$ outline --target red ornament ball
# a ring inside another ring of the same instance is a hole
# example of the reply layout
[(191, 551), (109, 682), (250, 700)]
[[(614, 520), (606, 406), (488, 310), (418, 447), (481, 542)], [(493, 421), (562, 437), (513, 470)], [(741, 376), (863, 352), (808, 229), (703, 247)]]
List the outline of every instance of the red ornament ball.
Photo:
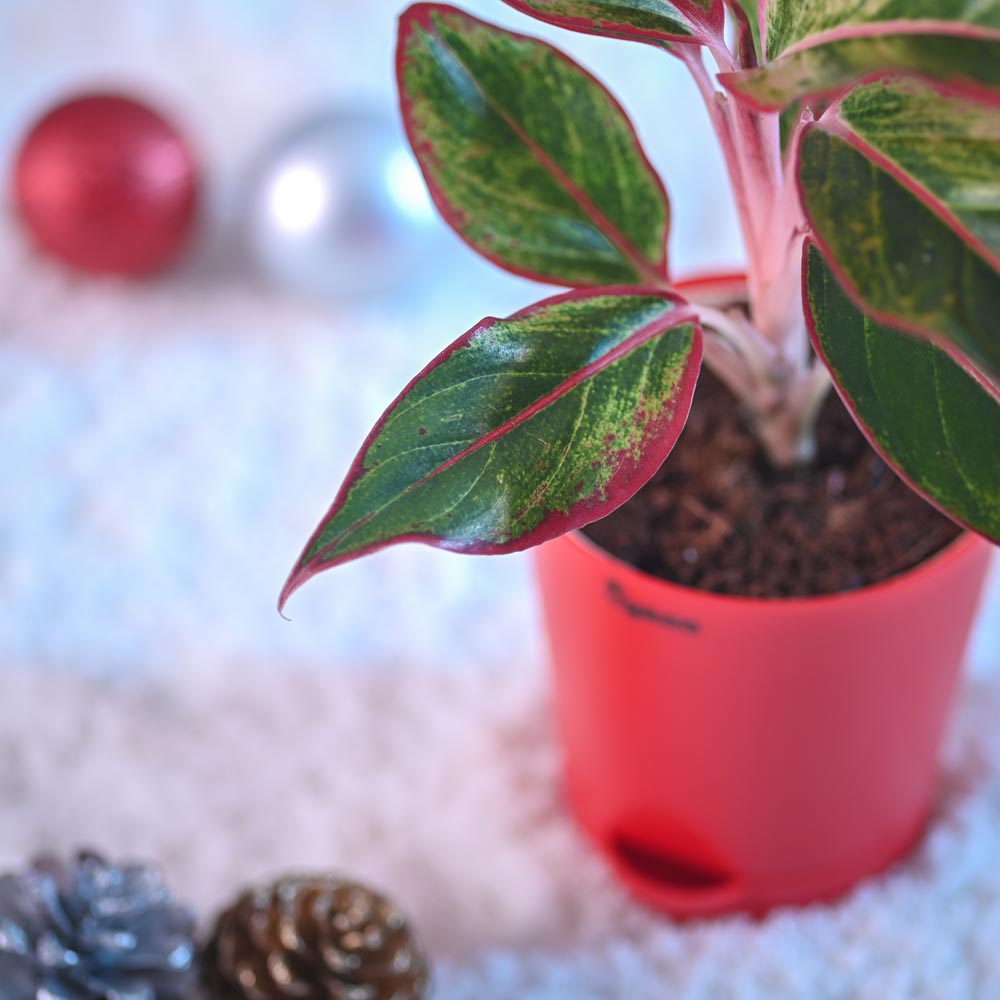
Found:
[(77, 97), (52, 109), (34, 126), (18, 154), (15, 172), (15, 199), (20, 212), (40, 247), (80, 270), (137, 277), (158, 270), (174, 260), (191, 234), (198, 200), (197, 166), (192, 151), (178, 131), (154, 110), (128, 98), (107, 93)]

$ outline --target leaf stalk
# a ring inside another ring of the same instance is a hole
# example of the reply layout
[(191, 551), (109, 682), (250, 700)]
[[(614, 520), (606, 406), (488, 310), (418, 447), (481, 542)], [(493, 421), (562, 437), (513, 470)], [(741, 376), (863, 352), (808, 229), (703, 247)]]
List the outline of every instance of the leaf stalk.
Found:
[[(803, 317), (799, 273), (804, 230), (802, 212), (789, 163), (783, 163), (777, 114), (760, 112), (732, 100), (716, 86), (704, 62), (701, 47), (677, 46), (673, 51), (687, 67), (703, 99), (729, 175), (747, 256), (748, 300), (746, 314), (698, 307), (703, 323), (714, 335), (706, 338), (706, 363), (728, 386), (749, 411), (771, 461), (779, 467), (809, 460), (814, 452), (814, 425), (823, 399), (829, 389), (829, 378), (817, 374)], [(721, 38), (707, 46), (720, 72), (729, 73), (750, 67), (745, 44), (735, 55)], [(797, 135), (806, 122), (797, 125)]]

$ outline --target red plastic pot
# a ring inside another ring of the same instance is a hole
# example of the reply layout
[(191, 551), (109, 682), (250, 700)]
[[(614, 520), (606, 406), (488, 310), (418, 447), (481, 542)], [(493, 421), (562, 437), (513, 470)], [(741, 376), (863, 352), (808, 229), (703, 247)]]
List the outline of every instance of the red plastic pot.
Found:
[(657, 908), (684, 918), (740, 910), (761, 913), (776, 905), (831, 899), (902, 857), (920, 836), (934, 806), (941, 743), (990, 556), (989, 543), (967, 534), (923, 564), (884, 583), (845, 594), (812, 598), (763, 600), (715, 595), (660, 581), (616, 559), (579, 534), (569, 534), (537, 549), (537, 563), (555, 678), (555, 699), (570, 798), (578, 818), (634, 893)]
[(579, 819), (633, 891), (652, 905), (683, 917), (739, 910), (762, 912), (776, 905), (833, 898), (899, 859), (919, 837), (933, 807), (940, 746), (988, 563), (991, 546), (968, 534), (919, 567), (885, 583), (844, 595), (770, 601), (721, 596), (669, 584), (621, 563), (578, 534), (551, 541), (536, 552), (555, 677), (555, 698), (571, 800)]

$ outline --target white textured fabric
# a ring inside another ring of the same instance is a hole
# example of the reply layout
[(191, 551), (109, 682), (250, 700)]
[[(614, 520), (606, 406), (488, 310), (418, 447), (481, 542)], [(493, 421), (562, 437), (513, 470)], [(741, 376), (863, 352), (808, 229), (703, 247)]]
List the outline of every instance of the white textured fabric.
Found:
[[(305, 303), (254, 286), (233, 262), (239, 174), (254, 150), (293, 116), (334, 100), (388, 102), (393, 3), (334, 0), (87, 0), (25, 0), (0, 5), (0, 139), (8, 149), (28, 114), (66, 86), (118, 80), (159, 95), (191, 126), (210, 167), (213, 226), (181, 272), (142, 286), (78, 278), (34, 257), (9, 219), (0, 219), (0, 848), (0, 868), (18, 867), (33, 851), (84, 846), (161, 861), (179, 892), (207, 916), (249, 880), (295, 869), (339, 869), (383, 887), (410, 908), (436, 958), (439, 1000), (1000, 1000), (1000, 580), (996, 578), (975, 639), (972, 674), (948, 760), (941, 810), (928, 839), (909, 862), (835, 906), (778, 913), (760, 924), (741, 919), (678, 927), (628, 900), (575, 831), (560, 796), (528, 557), (476, 560), (410, 546), (391, 550), (315, 580), (291, 605), (289, 624), (273, 608), (283, 576), (332, 495), (365, 430), (414, 370), (485, 313), (506, 314), (544, 292), (496, 275), (452, 244), (440, 261), (441, 278), (419, 294), (362, 308)], [(689, 266), (730, 257), (734, 239), (726, 198), (703, 196), (720, 174), (693, 111), (648, 83), (662, 66), (667, 88), (678, 84), (670, 64), (652, 49), (563, 36), (634, 105), (676, 194), (679, 261)], [(468, 6), (505, 23), (525, 23), (500, 3), (478, 0)]]
[(33, 850), (95, 844), (116, 855), (160, 858), (178, 892), (209, 915), (246, 882), (288, 871), (342, 870), (391, 892), (409, 909), (435, 959), (436, 1000), (951, 1000), (996, 1000), (1000, 995), (1000, 702), (995, 685), (977, 682), (967, 690), (948, 764), (939, 814), (924, 845), (893, 873), (867, 883), (839, 905), (779, 912), (760, 923), (738, 918), (679, 927), (627, 900), (567, 817), (561, 795), (543, 685), (537, 675), (515, 669), (458, 673), (397, 667), (355, 672), (286, 670), (235, 662), (104, 681), (38, 668), (10, 670), (2, 679), (0, 866), (16, 866)]

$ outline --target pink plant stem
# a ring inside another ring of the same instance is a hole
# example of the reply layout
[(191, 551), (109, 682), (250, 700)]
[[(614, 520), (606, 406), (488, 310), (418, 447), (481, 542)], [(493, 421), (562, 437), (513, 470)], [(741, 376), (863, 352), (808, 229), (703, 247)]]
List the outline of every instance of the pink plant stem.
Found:
[(719, 334), (744, 360), (745, 364), (758, 384), (764, 385), (769, 381), (768, 372), (780, 359), (776, 348), (753, 325), (740, 316), (738, 312), (731, 314), (719, 309), (696, 303), (692, 305), (703, 325)]
[(750, 227), (755, 236), (754, 249), (750, 257), (750, 271), (759, 279), (760, 270), (766, 266), (770, 241), (769, 230), (775, 225), (773, 215), (776, 197), (774, 181), (767, 165), (760, 132), (754, 119), (754, 114), (738, 104), (727, 99), (727, 109), (732, 125), (738, 161), (742, 170), (747, 197)]
[(676, 47), (677, 54), (690, 71), (706, 106), (715, 133), (720, 146), (731, 182), (739, 221), (749, 260), (753, 260), (756, 248), (756, 235), (753, 228), (748, 195), (725, 96), (716, 90), (703, 63), (701, 49), (696, 46), (681, 46)]
[[(813, 429), (818, 411), (831, 383), (821, 366), (811, 365), (809, 343), (801, 303), (799, 265), (804, 229), (791, 163), (782, 163), (779, 116), (761, 114), (722, 94), (714, 85), (698, 47), (678, 46), (675, 51), (690, 71), (707, 108), (729, 174), (747, 255), (749, 318), (697, 306), (705, 331), (705, 362), (753, 412), (762, 443), (778, 466), (809, 459), (814, 451)], [(729, 72), (743, 67), (724, 43), (708, 44), (720, 71)]]
[(757, 391), (758, 385), (742, 356), (737, 352), (729, 341), (710, 327), (704, 329), (704, 363), (730, 390), (736, 398), (745, 401), (753, 399)]
[[(762, 273), (768, 262), (768, 236), (776, 222), (774, 215), (777, 188), (775, 158), (766, 153), (758, 116), (746, 109), (730, 103), (726, 96), (716, 89), (704, 64), (700, 48), (677, 46), (677, 53), (690, 71), (706, 106), (721, 149), (732, 186), (740, 226), (747, 252), (748, 290), (752, 313), (768, 312), (764, 306), (768, 288), (767, 275)], [(738, 66), (725, 46), (712, 46), (712, 52), (721, 69), (728, 71)], [(769, 324), (762, 324), (765, 335), (774, 336)]]
[[(737, 198), (737, 209), (747, 251), (747, 270), (751, 313), (759, 319), (763, 333), (780, 345), (784, 331), (780, 328), (784, 310), (773, 308), (770, 302), (775, 277), (768, 271), (775, 266), (774, 253), (776, 236), (783, 245), (785, 234), (780, 231), (783, 220), (775, 217), (783, 182), (777, 127), (759, 114), (736, 101), (731, 101), (714, 87), (700, 58), (686, 60), (707, 103)], [(709, 48), (721, 72), (732, 72), (743, 67), (724, 44), (714, 44)]]
[[(807, 333), (802, 319), (798, 275), (801, 244), (802, 217), (796, 187), (782, 162), (780, 143), (780, 120), (777, 114), (764, 115), (734, 100), (727, 105), (735, 141), (736, 159), (744, 176), (743, 184), (750, 215), (747, 226), (754, 234), (754, 241), (748, 244), (748, 279), (751, 313), (762, 333), (780, 348), (786, 375), (800, 374), (806, 366), (809, 355)], [(721, 71), (728, 72), (741, 68), (726, 47), (713, 46), (712, 53)]]
[(814, 429), (822, 406), (832, 386), (832, 378), (828, 369), (821, 362), (814, 360), (803, 376), (797, 380), (786, 404), (792, 421), (792, 426), (796, 428), (795, 452), (797, 461), (809, 461), (815, 457), (816, 446)]

